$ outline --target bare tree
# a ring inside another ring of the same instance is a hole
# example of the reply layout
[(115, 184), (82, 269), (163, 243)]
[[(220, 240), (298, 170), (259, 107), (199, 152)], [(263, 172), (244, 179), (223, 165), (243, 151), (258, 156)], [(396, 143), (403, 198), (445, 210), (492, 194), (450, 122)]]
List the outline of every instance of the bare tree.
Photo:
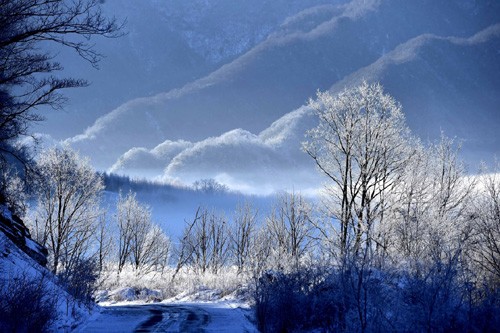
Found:
[(152, 218), (151, 209), (146, 205), (141, 204), (137, 201), (135, 193), (129, 192), (125, 198), (120, 195), (118, 203), (116, 220), (118, 227), (118, 271), (121, 272), (127, 261), (131, 262), (136, 272), (146, 272), (152, 269), (163, 269), (167, 264), (170, 252), (170, 242), (168, 238), (160, 227), (152, 222)]
[(230, 246), (229, 241), (230, 234), (227, 220), (224, 216), (213, 213), (210, 217), (210, 230), (211, 248), (211, 252), (210, 265), (212, 273), (217, 274), (222, 267), (226, 264), (229, 257)]
[(311, 100), (309, 106), (315, 110), (319, 118), (319, 125), (308, 133), (309, 140), (303, 144), (304, 150), (312, 157), (320, 171), (326, 175), (332, 183), (329, 191), (332, 201), (332, 218), (340, 223), (340, 252), (344, 254), (352, 242), (354, 251), (358, 251), (363, 243), (368, 247), (374, 240), (375, 222), (383, 220), (384, 195), (395, 186), (410, 154), (407, 142), (409, 132), (399, 105), (391, 96), (384, 94), (382, 86), (378, 84), (364, 84), (342, 92), (335, 97), (329, 93), (318, 93), (317, 100)]
[(293, 260), (294, 266), (298, 267), (300, 260), (309, 248), (312, 229), (310, 221), (311, 208), (301, 195), (293, 193), (284, 193), (278, 196), (276, 205), (269, 216), (266, 221), (266, 229), (277, 252), (277, 260), (281, 262), (280, 265), (284, 264), (280, 261), (289, 259)]
[(174, 276), (178, 273), (181, 268), (190, 265), (199, 273), (204, 274), (210, 269), (216, 275), (221, 267), (226, 264), (229, 254), (229, 230), (225, 217), (212, 212), (205, 208), (198, 208), (195, 217), (191, 223), (187, 224), (182, 237), (177, 253), (177, 267)]
[(52, 270), (55, 274), (61, 266), (65, 270), (70, 269), (71, 265), (82, 259), (88, 252), (92, 237), (96, 229), (96, 223), (100, 215), (99, 205), (101, 193), (104, 187), (101, 178), (90, 165), (88, 160), (81, 157), (74, 151), (67, 148), (54, 148), (44, 152), (37, 163), (38, 176), (36, 187), (38, 202), (36, 217), (36, 224), (37, 240), (48, 248)]
[(104, 268), (105, 263), (108, 261), (113, 250), (113, 244), (114, 240), (113, 238), (113, 234), (111, 230), (111, 223), (106, 219), (106, 214), (102, 214), (98, 219), (98, 223), (94, 237), (95, 241), (97, 244), (97, 250), (95, 255), (99, 272), (101, 272)]
[(99, 0), (56, 1), (52, 0), (0, 0), (0, 158), (4, 159), (9, 155), (24, 161), (24, 157), (18, 145), (12, 144), (21, 136), (29, 135), (30, 124), (44, 119), (37, 111), (40, 106), (61, 107), (65, 98), (59, 93), (62, 89), (85, 86), (87, 82), (81, 79), (67, 78), (58, 78), (52, 74), (63, 69), (62, 65), (54, 60), (55, 55), (42, 50), (47, 43), (54, 43), (75, 51), (84, 59), (96, 67), (101, 57), (88, 40), (94, 36), (117, 37), (121, 28), (114, 19), (107, 19), (102, 14)]
[(210, 234), (210, 215), (207, 209), (202, 209), (200, 213), (200, 217), (197, 221), (192, 230), (193, 233), (190, 238), (192, 246), (193, 254), (194, 266), (203, 274), (208, 270), (210, 262), (210, 252), (211, 248), (210, 243), (211, 243)]
[(216, 274), (221, 267), (225, 264), (228, 256), (229, 244), (228, 239), (229, 235), (227, 223), (225, 217), (210, 211), (205, 208), (201, 210), (199, 218), (192, 229), (192, 233), (191, 241), (193, 252), (193, 258), (195, 267), (203, 274), (209, 269)]
[(200, 218), (200, 211), (201, 207), (198, 207), (194, 218), (192, 222), (187, 222), (182, 235), (179, 242), (178, 246), (174, 248), (174, 252), (177, 260), (176, 268), (172, 276), (172, 281), (173, 281), (181, 269), (185, 267), (193, 262), (194, 246), (195, 246), (192, 234), (194, 226), (195, 226)]
[(494, 169), (490, 171), (483, 165), (482, 171), (478, 185), (477, 196), (474, 209), (472, 216), (474, 222), (475, 232), (473, 250), (471, 254), (472, 259), (484, 279), (496, 289), (500, 284), (500, 165), (498, 162)]
[(245, 203), (244, 205), (238, 206), (235, 213), (234, 220), (231, 231), (231, 241), (235, 260), (238, 271), (238, 275), (242, 273), (247, 265), (252, 251), (252, 238), (255, 237), (257, 218), (257, 211), (253, 209), (249, 203)]

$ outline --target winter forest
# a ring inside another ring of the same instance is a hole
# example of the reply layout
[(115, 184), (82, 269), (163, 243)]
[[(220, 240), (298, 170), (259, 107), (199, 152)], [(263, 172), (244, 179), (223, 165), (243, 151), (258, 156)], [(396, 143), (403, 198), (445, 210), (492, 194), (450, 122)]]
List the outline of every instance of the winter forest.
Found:
[(334, 1), (330, 0), (233, 2), (225, 0), (183, 2), (176, 0), (118, 4), (96, 0), (0, 0), (0, 332), (497, 332), (500, 328), (500, 185), (499, 137), (500, 4), (488, 1)]

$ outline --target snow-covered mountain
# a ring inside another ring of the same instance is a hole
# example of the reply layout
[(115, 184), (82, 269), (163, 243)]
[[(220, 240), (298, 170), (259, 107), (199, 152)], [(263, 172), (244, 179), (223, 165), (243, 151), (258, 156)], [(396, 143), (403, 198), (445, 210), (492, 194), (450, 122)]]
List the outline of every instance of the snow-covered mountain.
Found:
[[(424, 141), (437, 139), (441, 133), (455, 135), (463, 141), (465, 156), (471, 164), (480, 160), (492, 159), (494, 153), (499, 153), (500, 141), (497, 126), (500, 122), (500, 114), (497, 107), (500, 103), (500, 96), (497, 92), (500, 85), (500, 78), (490, 73), (499, 73), (498, 48), (500, 44), (500, 24), (490, 27), (468, 38), (445, 38), (432, 35), (422, 35), (403, 43), (368, 66), (362, 68), (329, 88), (333, 93), (339, 92), (346, 87), (358, 85), (364, 80), (381, 82), (391, 94), (403, 104), (407, 119), (412, 128)], [(242, 130), (233, 130), (222, 135), (187, 145), (172, 158), (172, 153), (160, 154), (164, 157), (158, 169), (149, 169), (151, 175), (158, 176), (163, 173), (165, 179), (181, 179), (188, 183), (200, 178), (212, 177), (237, 189), (259, 192), (263, 190), (262, 185), (281, 188), (293, 181), (298, 188), (306, 189), (319, 183), (319, 179), (312, 170), (314, 166), (307, 156), (300, 152), (300, 145), (306, 131), (318, 123), (312, 112), (305, 106), (282, 117), (257, 136)], [(143, 150), (132, 149), (124, 155), (112, 166), (112, 171), (139, 176), (152, 164), (147, 161), (158, 154), (158, 147), (147, 153)], [(182, 143), (166, 141), (160, 147), (177, 147)]]
[(500, 122), (500, 77), (494, 73), (500, 73), (500, 23), (491, 26), (468, 38), (444, 37), (428, 34), (419, 36), (402, 44), (372, 64), (355, 72), (333, 86), (330, 90), (337, 92), (348, 86), (358, 85), (364, 80), (379, 81), (403, 106), (407, 121), (414, 132), (423, 140), (434, 140), (440, 136), (441, 131), (462, 141), (464, 157), (472, 167), (477, 167), (480, 160), (493, 161), (494, 154), (500, 154), (500, 134), (497, 129)]
[[(444, 1), (355, 0), (346, 4), (324, 1), (294, 1), (288, 10), (287, 1), (245, 3), (226, 1), (165, 2), (172, 7), (162, 6), (163, 2), (149, 0), (139, 7), (135, 2), (122, 6), (119, 16), (130, 10), (140, 17), (151, 15), (151, 22), (142, 30), (132, 31), (125, 39), (136, 41), (129, 53), (136, 52), (140, 65), (125, 65), (127, 71), (140, 71), (150, 82), (165, 82), (165, 89), (160, 90), (160, 83), (146, 93), (142, 90), (143, 77), (113, 82), (117, 88), (141, 86), (135, 95), (142, 97), (129, 100), (97, 119), (91, 127), (66, 141), (91, 158), (96, 167), (129, 174), (153, 176), (190, 182), (196, 179), (212, 177), (241, 189), (266, 184), (279, 187), (293, 175), (302, 184), (317, 183), (309, 161), (300, 151), (300, 142), (306, 129), (314, 126), (314, 118), (306, 108), (300, 108), (319, 89), (337, 91), (359, 83), (363, 79), (382, 82), (388, 92), (402, 103), (410, 126), (423, 140), (436, 138), (443, 129), (447, 135), (465, 138), (465, 155), (471, 159), (484, 158), (498, 152), (499, 135), (495, 124), (499, 123), (498, 101), (500, 56), (499, 23), (500, 3), (493, 1)], [(172, 61), (158, 66), (157, 46), (166, 48), (165, 54), (177, 55), (180, 60), (189, 62), (190, 74), (179, 71), (182, 78), (169, 80)], [(174, 34), (187, 53), (177, 50), (178, 44), (162, 45), (160, 34)], [(155, 26), (155, 16), (164, 26)]]
[(98, 118), (130, 100), (136, 98), (150, 96), (177, 88), (209, 74), (224, 64), (233, 60), (267, 38), (270, 33), (274, 32), (287, 17), (311, 6), (327, 3), (345, 2), (348, 0), (278, 0), (274, 1), (260, 0), (247, 1), (219, 0), (145, 0), (141, 1), (119, 0), (102, 1), (105, 14), (116, 17), (119, 23), (125, 21), (124, 36), (116, 39), (95, 39), (95, 49), (104, 55), (98, 70), (93, 69), (88, 63), (84, 62), (73, 52), (63, 49), (54, 49), (58, 55), (57, 59), (65, 66), (65, 75), (86, 78), (91, 83), (89, 87), (68, 91), (69, 103), (63, 112), (47, 112), (48, 121), (43, 123), (39, 131), (49, 131), (54, 138), (63, 139), (81, 132)]

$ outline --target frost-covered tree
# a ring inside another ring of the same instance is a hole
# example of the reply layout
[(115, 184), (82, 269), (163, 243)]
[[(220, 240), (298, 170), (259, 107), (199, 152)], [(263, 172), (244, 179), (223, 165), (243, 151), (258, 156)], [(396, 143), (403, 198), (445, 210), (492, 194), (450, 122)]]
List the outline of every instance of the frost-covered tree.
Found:
[(500, 163), (497, 162), (497, 165), (490, 171), (483, 165), (474, 203), (474, 209), (472, 216), (475, 232), (472, 252), (470, 255), (481, 276), (492, 286), (497, 289), (500, 285)]
[(16, 169), (5, 162), (0, 160), (0, 203), (6, 203), (14, 212), (17, 216), (23, 217), (27, 209), (27, 196), (26, 185), (19, 175)]
[(152, 214), (149, 206), (139, 203), (135, 193), (129, 192), (124, 198), (121, 194), (117, 204), (116, 220), (118, 228), (118, 270), (120, 273), (126, 263), (130, 261), (136, 271), (145, 271), (154, 267), (158, 268), (162, 268), (167, 264), (170, 248), (170, 243), (168, 238), (160, 227), (152, 222)]
[(129, 192), (124, 198), (121, 193), (117, 205), (117, 212), (115, 217), (118, 228), (118, 271), (120, 272), (129, 260), (135, 261), (131, 257), (140, 258), (140, 252), (139, 250), (145, 240), (147, 229), (151, 215), (149, 208), (140, 204), (137, 200), (135, 193)]
[(274, 245), (272, 239), (264, 226), (256, 229), (256, 231), (251, 241), (251, 250), (248, 262), (251, 274), (253, 278), (259, 278), (266, 270), (278, 267), (277, 266), (275, 260), (274, 262), (276, 251), (275, 253)]
[(173, 277), (177, 274), (182, 267), (190, 266), (199, 273), (204, 274), (209, 270), (216, 274), (228, 261), (230, 248), (230, 237), (228, 224), (225, 217), (206, 208), (198, 208), (195, 217), (192, 222), (188, 223), (181, 238), (179, 246), (177, 250), (177, 267)]
[(139, 265), (148, 270), (154, 269), (163, 272), (169, 261), (171, 252), (171, 243), (169, 238), (159, 225), (152, 223), (146, 237), (146, 241), (142, 249), (140, 257)]
[(440, 140), (425, 147), (418, 145), (405, 169), (401, 180), (392, 194), (395, 241), (394, 249), (408, 258), (416, 259), (429, 258), (431, 255), (441, 257), (443, 249), (449, 249), (462, 250), (466, 240), (470, 235), (471, 227), (468, 216), (471, 203), (471, 194), (475, 184), (474, 177), (468, 177), (464, 166), (459, 157), (459, 146), (454, 141), (442, 135)]
[(297, 268), (301, 258), (305, 255), (309, 248), (312, 234), (312, 226), (310, 222), (311, 211), (311, 207), (301, 195), (296, 193), (283, 193), (278, 196), (276, 204), (267, 219), (265, 229), (269, 236), (271, 241), (272, 247), (275, 253), (278, 266), (285, 267), (291, 264)]
[(231, 240), (235, 263), (238, 269), (238, 274), (241, 274), (245, 269), (248, 264), (252, 250), (252, 240), (255, 236), (257, 219), (257, 211), (248, 203), (237, 207), (231, 229)]
[(437, 218), (441, 220), (449, 216), (449, 218), (456, 219), (463, 216), (468, 205), (471, 191), (475, 183), (472, 178), (467, 178), (467, 173), (464, 165), (459, 156), (461, 146), (455, 143), (455, 140), (446, 137), (442, 135), (440, 141), (430, 146), (429, 153), (431, 157), (431, 163), (430, 170), (432, 177), (432, 188), (431, 188), (436, 206), (436, 210)]
[(35, 189), (38, 201), (35, 218), (36, 239), (48, 248), (51, 268), (53, 272), (57, 273), (59, 269), (69, 270), (73, 264), (84, 259), (88, 254), (92, 237), (96, 229), (97, 221), (101, 213), (99, 206), (102, 191), (104, 187), (101, 178), (91, 166), (88, 160), (69, 148), (53, 148), (43, 152), (37, 162), (37, 175)]
[(198, 191), (209, 194), (221, 194), (227, 192), (229, 190), (227, 186), (218, 182), (214, 179), (203, 179), (195, 181), (192, 186), (197, 191)]
[(465, 166), (459, 156), (461, 146), (454, 141), (442, 135), (441, 140), (430, 147), (429, 152), (431, 159), (431, 167), (428, 171), (431, 176), (431, 196), (430, 201), (431, 205), (429, 221), (428, 246), (429, 255), (436, 263), (451, 257), (456, 257), (461, 260), (465, 252), (469, 250), (468, 246), (472, 233), (472, 222), (469, 215), (473, 190), (476, 185), (476, 178), (468, 176)]
[(318, 92), (316, 100), (309, 101), (309, 107), (315, 110), (319, 120), (319, 125), (308, 132), (308, 141), (303, 144), (303, 148), (312, 158), (321, 172), (329, 178), (328, 192), (331, 198), (331, 217), (340, 224), (339, 243), (341, 253), (345, 253), (350, 246), (357, 252), (363, 244), (369, 246), (374, 240), (374, 230), (383, 219), (384, 208), (386, 204), (384, 195), (390, 191), (398, 181), (410, 154), (408, 143), (409, 132), (400, 106), (390, 95), (385, 94), (380, 84), (369, 84), (365, 82), (359, 86), (344, 91), (337, 95), (326, 92)]
[(391, 236), (388, 237), (392, 249), (394, 249), (395, 254), (408, 258), (417, 259), (423, 257), (428, 245), (426, 237), (429, 231), (429, 217), (432, 200), (431, 190), (430, 159), (428, 152), (419, 142), (415, 142), (415, 149), (406, 167), (402, 178), (396, 189), (392, 192), (392, 199), (394, 203), (392, 214), (389, 217), (392, 221), (390, 228)]

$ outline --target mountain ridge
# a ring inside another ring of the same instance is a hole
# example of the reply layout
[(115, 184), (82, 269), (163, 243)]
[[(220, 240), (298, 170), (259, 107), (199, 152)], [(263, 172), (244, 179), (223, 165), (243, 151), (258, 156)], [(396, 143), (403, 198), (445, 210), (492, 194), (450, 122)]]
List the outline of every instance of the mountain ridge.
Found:
[[(416, 66), (421, 65), (424, 72), (431, 74), (435, 80), (454, 80), (452, 73), (446, 73), (440, 78), (433, 66), (432, 56), (442, 62), (447, 58), (442, 53), (460, 39), (465, 40), (496, 22), (494, 13), (500, 11), (500, 4), (487, 2), (435, 1), (422, 1), (403, 4), (393, 0), (375, 1), (354, 1), (346, 5), (311, 7), (288, 19), (266, 39), (240, 57), (202, 78), (166, 92), (129, 101), (96, 121), (94, 125), (81, 134), (66, 141), (91, 157), (98, 168), (118, 168), (127, 163), (123, 156), (132, 149), (139, 149), (144, 155), (164, 141), (179, 142), (183, 140), (194, 145), (209, 138), (216, 138), (239, 128), (252, 133), (259, 133), (266, 130), (276, 120), (304, 104), (317, 90), (342, 89), (350, 79), (366, 76), (384, 61), (389, 64), (388, 54), (392, 56), (391, 69), (400, 68), (426, 80), (417, 69), (398, 66), (398, 61)], [(411, 93), (413, 88), (407, 84), (406, 96), (391, 81), (373, 72), (374, 76), (386, 86), (386, 90), (400, 100), (406, 110), (414, 109)], [(421, 89), (422, 98), (435, 100), (434, 112), (442, 114), (449, 101), (444, 101)], [(425, 61), (411, 62), (412, 49), (421, 44), (428, 48)], [(464, 66), (474, 66), (474, 59), (482, 50), (469, 51)], [(494, 68), (499, 60), (489, 51), (487, 60)], [(415, 121), (414, 111), (410, 111), (408, 117), (410, 124)], [(487, 77), (484, 71), (485, 64), (475, 75)], [(438, 45), (434, 50), (430, 44), (429, 37)], [(380, 75), (396, 77), (394, 73), (385, 72)], [(491, 107), (483, 103), (487, 113), (491, 113)], [(460, 58), (453, 48), (452, 53), (455, 60)], [(448, 126), (450, 135), (455, 135), (452, 126)], [(423, 139), (432, 139), (432, 135), (423, 134)], [(408, 76), (407, 81), (413, 84), (418, 83)], [(463, 45), (464, 49), (473, 49), (472, 45)], [(458, 70), (450, 65), (448, 71)], [(487, 47), (495, 50), (496, 44)], [(451, 92), (445, 91), (449, 100)], [(440, 115), (439, 119), (449, 119)]]
[[(165, 179), (184, 178), (188, 183), (204, 176), (195, 169), (203, 170), (204, 174), (219, 180), (233, 181), (238, 178), (257, 184), (251, 180), (257, 173), (262, 181), (262, 174), (270, 173), (265, 182), (286, 183), (281, 179), (277, 181), (280, 172), (285, 178), (290, 176), (284, 169), (294, 170), (289, 174), (306, 174), (308, 169), (312, 173), (313, 166), (304, 154), (300, 152), (300, 144), (304, 139), (304, 133), (315, 125), (316, 119), (308, 108), (302, 107), (281, 117), (260, 133), (256, 135), (244, 130), (234, 130), (194, 143), (174, 157), (169, 156), (163, 160), (165, 170), (158, 167), (154, 173), (157, 178), (163, 173)], [(380, 58), (372, 64), (363, 68), (331, 87), (333, 93), (339, 92), (345, 88), (359, 84), (364, 80), (385, 82), (392, 86), (396, 85), (387, 80), (391, 67), (395, 67), (394, 73), (405, 72), (410, 76), (417, 74), (421, 67), (413, 68), (412, 64), (428, 57), (429, 45), (441, 50), (441, 45), (451, 45), (455, 47), (446, 55), (441, 55), (441, 58), (451, 57), (455, 54), (462, 55), (462, 47), (478, 46), (483, 43), (491, 42), (490, 51), (494, 53), (500, 36), (500, 25), (496, 24), (468, 38), (444, 37), (426, 34), (414, 38), (400, 45)], [(141, 174), (141, 164), (132, 167), (125, 157), (113, 166), (113, 172)], [(411, 104), (403, 103), (403, 109), (411, 112), (409, 115), (411, 119), (410, 126), (415, 127), (415, 116), (420, 117), (426, 112), (417, 112)], [(437, 139), (442, 127), (436, 127), (437, 122), (429, 122), (424, 118), (424, 125), (435, 132), (431, 139)], [(442, 77), (443, 84), (428, 86), (431, 90), (435, 88), (441, 90), (450, 86), (446, 83), (453, 81), (448, 72), (448, 76)], [(254, 163), (259, 155), (257, 151), (268, 157), (262, 167)], [(424, 81), (411, 85), (416, 93), (427, 88)], [(463, 76), (464, 71), (454, 67), (452, 75)], [(320, 181), (307, 175), (307, 181), (296, 180), (303, 184), (313, 181)], [(469, 130), (474, 128), (469, 121), (466, 125)], [(479, 130), (487, 132), (492, 130), (485, 130), (486, 123)], [(470, 72), (471, 77), (481, 75), (477, 73)], [(453, 91), (447, 95), (449, 101), (453, 95)], [(495, 104), (495, 94), (489, 94)], [(492, 114), (488, 119), (497, 119)], [(433, 105), (419, 103), (428, 107)], [(485, 48), (479, 49), (484, 54)], [(394, 94), (389, 88), (388, 93)], [(482, 69), (479, 65), (475, 69)], [(496, 86), (500, 82), (492, 84)], [(404, 91), (410, 88), (406, 86)], [(227, 139), (232, 137), (233, 141)], [(464, 146), (469, 147), (466, 142)]]

